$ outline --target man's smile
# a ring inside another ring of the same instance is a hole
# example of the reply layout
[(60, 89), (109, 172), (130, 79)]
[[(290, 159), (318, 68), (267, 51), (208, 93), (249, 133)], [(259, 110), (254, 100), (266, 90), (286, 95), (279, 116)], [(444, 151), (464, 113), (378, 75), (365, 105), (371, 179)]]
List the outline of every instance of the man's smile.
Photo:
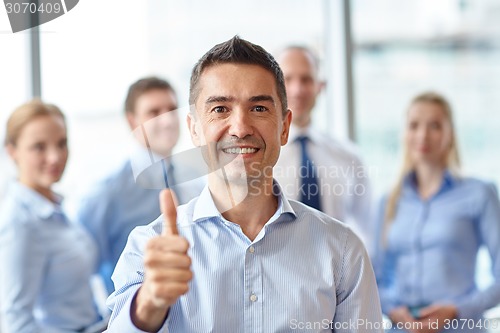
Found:
[(221, 150), (225, 153), (232, 154), (250, 154), (255, 153), (259, 150), (258, 148), (248, 147), (231, 147), (229, 148), (225, 148)]

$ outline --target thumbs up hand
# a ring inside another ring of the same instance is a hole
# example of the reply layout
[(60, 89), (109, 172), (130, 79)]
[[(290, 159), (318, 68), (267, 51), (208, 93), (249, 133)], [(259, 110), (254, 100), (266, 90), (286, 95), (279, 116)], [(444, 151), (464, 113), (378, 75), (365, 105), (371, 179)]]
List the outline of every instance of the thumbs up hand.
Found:
[(144, 257), (145, 273), (144, 281), (132, 304), (132, 321), (140, 330), (157, 332), (163, 324), (169, 309), (181, 295), (185, 294), (189, 289), (189, 283), (193, 275), (190, 269), (191, 260), (187, 253), (189, 246), (188, 241), (179, 235), (177, 229), (177, 217), (175, 199), (172, 191), (167, 189), (160, 192), (160, 205), (164, 220), (164, 225), (162, 234), (149, 240), (146, 246)]

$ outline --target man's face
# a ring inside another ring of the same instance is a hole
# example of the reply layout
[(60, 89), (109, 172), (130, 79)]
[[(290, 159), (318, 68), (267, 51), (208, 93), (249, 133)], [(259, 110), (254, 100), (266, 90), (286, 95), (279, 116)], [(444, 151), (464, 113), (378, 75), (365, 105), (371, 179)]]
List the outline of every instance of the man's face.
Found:
[(287, 95), (288, 105), (293, 114), (293, 123), (299, 127), (303, 127), (309, 125), (312, 110), (315, 104), (317, 96), (322, 89), (323, 83), (318, 80), (317, 73), (317, 69), (314, 61), (310, 54), (302, 50), (296, 49), (291, 49), (283, 52), (278, 59), (279, 63), (284, 75)]
[(145, 131), (139, 130), (134, 131), (136, 138), (143, 146), (151, 148), (154, 152), (163, 156), (169, 155), (179, 139), (179, 120), (177, 112), (177, 100), (175, 95), (171, 90), (165, 89), (154, 89), (145, 92), (136, 99), (134, 111), (127, 113), (127, 119), (132, 130), (134, 130), (142, 125)]
[(262, 179), (262, 177), (272, 177), (272, 168), (278, 159), (280, 147), (287, 143), (289, 126), (291, 119), (290, 111), (283, 116), (281, 103), (278, 96), (275, 80), (273, 75), (262, 67), (254, 65), (226, 63), (209, 67), (204, 70), (198, 83), (199, 93), (195, 102), (196, 114), (188, 116), (188, 122), (193, 142), (197, 146), (207, 145), (208, 150), (203, 149), (205, 158), (212, 172), (224, 166), (224, 172), (216, 173), (226, 181), (241, 183), (247, 183), (253, 179)]

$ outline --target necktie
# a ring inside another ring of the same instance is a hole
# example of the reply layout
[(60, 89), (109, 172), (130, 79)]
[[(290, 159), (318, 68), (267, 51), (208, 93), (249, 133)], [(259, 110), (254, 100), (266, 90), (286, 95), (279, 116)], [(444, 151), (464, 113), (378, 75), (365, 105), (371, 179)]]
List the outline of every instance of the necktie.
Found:
[(173, 164), (169, 163), (167, 167), (167, 164), (166, 159), (163, 159), (162, 162), (163, 176), (165, 184), (165, 188), (170, 188), (175, 185), (175, 181), (173, 173), (174, 169)]
[(177, 184), (175, 179), (174, 176), (174, 167), (172, 163), (170, 162), (167, 167), (167, 164), (166, 159), (162, 159), (162, 162), (163, 176), (165, 184), (165, 188), (168, 188), (172, 190), (175, 194), (178, 201), (179, 202), (181, 202), (180, 193), (174, 188)]
[(301, 144), (301, 164), (299, 172), (299, 176), (301, 180), (300, 189), (299, 188), (300, 196), (299, 200), (305, 204), (309, 206), (318, 210), (321, 210), (320, 194), (320, 190), (318, 177), (312, 161), (311, 161), (307, 152), (307, 143), (310, 139), (306, 136), (300, 136), (295, 140)]

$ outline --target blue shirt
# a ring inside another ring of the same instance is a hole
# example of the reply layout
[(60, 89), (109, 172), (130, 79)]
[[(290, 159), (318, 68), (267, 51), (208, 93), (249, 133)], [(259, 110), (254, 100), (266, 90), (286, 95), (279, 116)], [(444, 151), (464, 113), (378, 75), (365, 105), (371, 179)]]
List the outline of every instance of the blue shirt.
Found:
[[(401, 196), (398, 202), (395, 217), (386, 233), (386, 244), (381, 243), (374, 261), (376, 268), (383, 311), (387, 314), (397, 306), (423, 306), (435, 303), (450, 303), (457, 306), (459, 318), (480, 319), (484, 311), (500, 303), (500, 206), (495, 188), (489, 184), (470, 178), (456, 178), (445, 171), (441, 189), (429, 199), (422, 201), (417, 191), (415, 174), (411, 173), (404, 181)], [(487, 290), (479, 291), (475, 283), (476, 258), (478, 250), (481, 245), (486, 245), (492, 260), (492, 269), (495, 282)], [(381, 206), (378, 223), (379, 229), (379, 239), (383, 239), (383, 224), (386, 202), (384, 198)]]
[[(178, 231), (191, 244), (188, 253), (192, 260), (193, 279), (188, 293), (180, 297), (170, 310), (168, 318), (160, 332), (198, 333), (203, 332), (237, 332), (241, 333), (260, 332), (332, 332), (335, 325), (343, 325), (344, 330), (336, 328), (334, 332), (381, 332), (381, 313), (375, 279), (370, 261), (362, 243), (349, 227), (326, 215), (295, 201), (287, 201), (276, 183), (275, 192), (280, 192), (278, 209), (253, 241), (249, 240), (238, 225), (227, 220), (218, 212), (207, 186), (199, 197), (178, 208)], [(149, 225), (136, 228), (132, 233), (113, 275), (116, 290), (108, 300), (109, 307), (113, 310), (108, 332), (115, 333), (143, 332), (134, 327), (130, 318), (131, 302), (144, 279), (143, 251), (148, 240), (161, 234), (163, 226), (163, 217), (161, 216)], [(378, 325), (379, 329), (365, 329), (357, 320)]]
[(73, 332), (98, 321), (98, 315), (93, 300), (89, 279), (94, 269), (96, 251), (93, 243), (83, 230), (74, 225), (69, 224), (59, 204), (54, 204), (38, 193), (18, 183), (12, 183), (0, 209), (0, 297), (2, 332), (29, 333), (54, 333)]
[[(154, 172), (147, 172), (141, 173), (142, 168), (132, 168), (131, 161), (127, 160), (109, 175), (92, 186), (89, 190), (79, 201), (75, 219), (92, 235), (98, 245), (99, 257), (99, 271), (109, 293), (114, 291), (111, 275), (127, 241), (130, 232), (137, 226), (146, 224), (156, 219), (161, 212), (159, 205), (159, 195), (161, 188), (165, 188), (164, 175), (160, 164), (155, 164)], [(180, 203), (185, 203), (200, 193), (203, 187), (202, 183), (196, 181), (194, 185), (186, 183), (174, 187)], [(174, 170), (178, 174), (186, 171), (179, 167)], [(151, 165), (147, 163), (142, 167), (145, 169)]]

